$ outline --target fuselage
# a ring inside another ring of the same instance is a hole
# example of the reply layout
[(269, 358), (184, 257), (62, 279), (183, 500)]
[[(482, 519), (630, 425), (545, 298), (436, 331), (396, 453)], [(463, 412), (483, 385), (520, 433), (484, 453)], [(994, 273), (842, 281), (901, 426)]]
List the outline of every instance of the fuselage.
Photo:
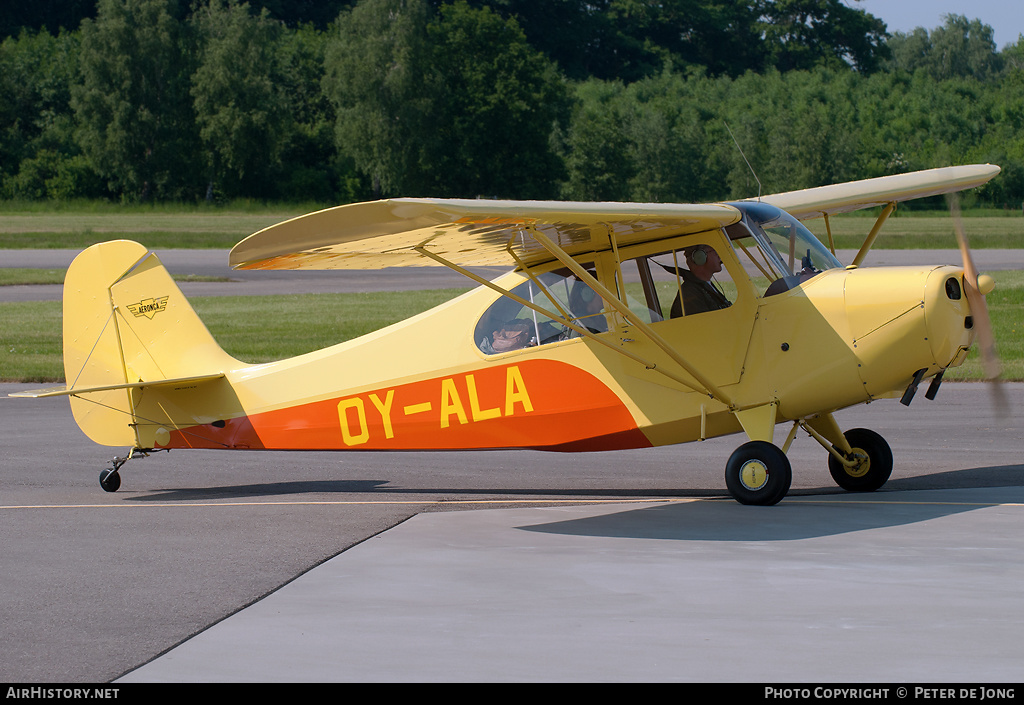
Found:
[[(953, 294), (962, 289), (962, 270), (952, 267), (826, 269), (769, 296), (724, 230), (698, 237), (722, 254), (731, 306), (671, 319), (666, 302), (644, 301), (645, 284), (627, 265), (647, 260), (653, 248), (595, 254), (587, 264), (597, 280), (619, 294), (629, 314), (605, 305), (589, 320), (601, 322), (594, 330), (578, 336), (564, 325), (561, 335), (543, 338), (557, 323), (539, 323), (536, 310), (524, 309), (515, 320), (533, 322), (537, 333), (526, 345), (502, 351), (479, 339), (497, 333), (490, 317), (510, 299), (483, 286), (411, 319), (349, 342), (288, 360), (227, 370), (224, 381), (173, 392), (150, 393), (141, 399), (137, 415), (159, 421), (139, 430), (144, 447), (173, 447), (356, 450), (526, 448), (569, 451), (631, 448), (684, 442), (742, 431), (736, 411), (771, 406), (776, 422), (803, 418), (888, 396), (905, 388), (919, 370), (927, 377), (961, 361), (972, 340), (966, 298)], [(530, 272), (514, 271), (495, 281), (495, 286), (510, 293), (530, 286), (554, 299), (558, 266)]]

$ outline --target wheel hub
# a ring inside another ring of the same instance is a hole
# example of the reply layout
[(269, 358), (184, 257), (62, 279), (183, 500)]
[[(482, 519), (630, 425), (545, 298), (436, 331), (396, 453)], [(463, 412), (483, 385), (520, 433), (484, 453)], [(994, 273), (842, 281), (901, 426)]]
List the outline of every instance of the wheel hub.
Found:
[(752, 459), (745, 462), (740, 469), (739, 478), (742, 485), (747, 489), (753, 491), (762, 489), (768, 483), (768, 471), (767, 466), (761, 461), (756, 459)]
[(859, 478), (867, 475), (870, 470), (871, 464), (868, 454), (863, 450), (859, 448), (852, 448), (851, 459), (855, 461), (855, 464), (851, 466), (845, 466), (845, 471), (850, 477)]

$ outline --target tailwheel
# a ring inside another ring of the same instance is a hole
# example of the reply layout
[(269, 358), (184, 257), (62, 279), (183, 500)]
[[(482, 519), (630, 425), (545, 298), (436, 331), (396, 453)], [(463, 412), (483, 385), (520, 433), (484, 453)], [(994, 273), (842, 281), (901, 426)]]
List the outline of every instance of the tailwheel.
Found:
[(787, 494), (791, 484), (792, 474), (790, 462), (783, 451), (771, 443), (764, 441), (751, 441), (742, 445), (731, 455), (726, 467), (725, 476), (727, 487), (733, 498), (742, 504), (767, 506), (777, 504)]
[(111, 467), (101, 472), (99, 478), (101, 488), (107, 492), (115, 492), (120, 488), (121, 480), (119, 473), (120, 468), (130, 459), (138, 457), (148, 457), (149, 452), (156, 452), (152, 449), (132, 448), (126, 456), (122, 456), (114, 457), (111, 462)]
[(891, 448), (881, 435), (868, 429), (851, 429), (843, 434), (854, 452), (848, 458), (853, 463), (845, 464), (830, 453), (828, 461), (830, 473), (837, 485), (846, 490), (857, 492), (869, 492), (881, 488), (889, 478), (893, 468), (893, 458)]
[(119, 473), (115, 470), (105, 470), (100, 473), (99, 480), (102, 489), (108, 492), (115, 492), (119, 489), (121, 482)]

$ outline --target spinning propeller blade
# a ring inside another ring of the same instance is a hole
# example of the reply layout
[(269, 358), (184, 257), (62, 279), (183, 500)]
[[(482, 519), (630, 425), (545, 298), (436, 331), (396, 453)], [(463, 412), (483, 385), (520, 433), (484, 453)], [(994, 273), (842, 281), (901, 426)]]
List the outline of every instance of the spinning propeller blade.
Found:
[(974, 327), (977, 333), (978, 346), (985, 380), (992, 384), (993, 402), (998, 413), (1005, 414), (1009, 408), (1001, 382), (1001, 366), (995, 347), (995, 341), (985, 295), (992, 288), (988, 286), (982, 287), (979, 283), (979, 275), (973, 261), (961, 217), (958, 194), (954, 193), (949, 196), (950, 209), (963, 262), (964, 278), (964, 289), (971, 311)]

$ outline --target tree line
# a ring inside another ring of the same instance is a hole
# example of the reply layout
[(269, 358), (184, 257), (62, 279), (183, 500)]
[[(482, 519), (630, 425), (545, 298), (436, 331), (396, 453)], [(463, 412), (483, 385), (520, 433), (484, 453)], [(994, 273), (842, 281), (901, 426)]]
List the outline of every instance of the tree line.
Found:
[(1019, 210), (1024, 190), (1024, 39), (997, 50), (990, 27), (958, 15), (947, 16), (942, 27), (888, 35), (882, 21), (840, 0), (589, 0), (372, 0), (317, 2), (207, 0), (79, 0), (20, 6), (0, 22), (0, 128), (0, 197), (7, 199), (103, 198), (118, 201), (215, 201), (240, 198), (336, 203), (390, 196), (413, 196), (692, 202), (721, 200), (960, 163), (989, 162), (1003, 166), (1003, 175), (974, 196), (987, 204)]

